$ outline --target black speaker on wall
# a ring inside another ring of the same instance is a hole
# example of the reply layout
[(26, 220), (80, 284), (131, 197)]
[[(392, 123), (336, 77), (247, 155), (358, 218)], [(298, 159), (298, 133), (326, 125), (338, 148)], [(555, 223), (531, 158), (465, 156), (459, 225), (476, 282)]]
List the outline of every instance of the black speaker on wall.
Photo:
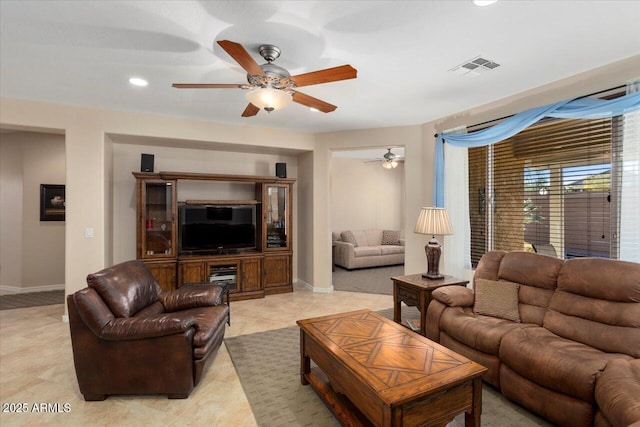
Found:
[(276, 176), (279, 178), (285, 178), (287, 177), (286, 172), (286, 163), (276, 163)]
[(141, 154), (141, 172), (154, 172), (154, 155), (152, 154)]

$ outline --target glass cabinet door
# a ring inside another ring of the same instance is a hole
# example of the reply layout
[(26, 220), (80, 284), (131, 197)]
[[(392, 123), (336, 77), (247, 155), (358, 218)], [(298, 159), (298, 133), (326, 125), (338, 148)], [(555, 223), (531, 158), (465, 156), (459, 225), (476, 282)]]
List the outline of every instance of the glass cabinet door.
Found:
[(263, 209), (265, 210), (265, 227), (266, 231), (265, 250), (285, 249), (289, 249), (290, 243), (289, 204), (288, 185), (282, 185), (268, 184), (265, 188), (264, 198), (265, 197)]
[(174, 207), (175, 205), (175, 187), (174, 182), (168, 181), (145, 181), (143, 184), (142, 193), (144, 209), (142, 211), (143, 217), (139, 221), (143, 221), (142, 244), (142, 258), (164, 256), (171, 257), (175, 257), (175, 243), (176, 237)]

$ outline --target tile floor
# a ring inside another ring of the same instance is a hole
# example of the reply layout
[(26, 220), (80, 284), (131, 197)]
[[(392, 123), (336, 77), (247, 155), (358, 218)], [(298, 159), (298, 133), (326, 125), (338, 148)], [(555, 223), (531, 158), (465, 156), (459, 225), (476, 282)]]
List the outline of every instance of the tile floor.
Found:
[[(225, 346), (221, 346), (218, 355), (188, 399), (170, 400), (163, 396), (112, 396), (101, 402), (85, 402), (79, 391), (74, 371), (68, 324), (61, 321), (64, 309), (61, 305), (0, 311), (0, 402), (2, 406), (0, 425), (6, 426), (136, 426), (140, 425), (155, 426), (257, 426)], [(316, 293), (295, 284), (293, 293), (269, 296), (263, 299), (232, 302), (231, 326), (227, 328), (226, 336), (236, 336), (291, 326), (299, 319), (364, 308), (379, 310), (393, 307), (392, 296), (337, 291), (329, 294)], [(60, 412), (35, 412), (41, 403), (58, 404)], [(26, 406), (26, 413), (10, 412)]]

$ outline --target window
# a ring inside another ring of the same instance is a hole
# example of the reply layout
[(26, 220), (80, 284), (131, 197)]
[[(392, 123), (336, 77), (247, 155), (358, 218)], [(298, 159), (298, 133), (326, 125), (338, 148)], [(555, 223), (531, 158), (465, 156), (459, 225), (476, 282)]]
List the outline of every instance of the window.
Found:
[[(621, 173), (624, 154), (622, 149), (624, 117), (586, 120), (568, 119), (552, 119), (544, 120), (508, 139), (490, 146), (469, 149), (469, 202), (471, 233), (471, 258), (474, 267), (487, 250), (528, 250), (567, 259), (586, 256), (595, 257), (619, 258)], [(636, 190), (625, 197), (640, 199), (636, 186)], [(638, 137), (636, 133), (634, 146), (638, 146)]]

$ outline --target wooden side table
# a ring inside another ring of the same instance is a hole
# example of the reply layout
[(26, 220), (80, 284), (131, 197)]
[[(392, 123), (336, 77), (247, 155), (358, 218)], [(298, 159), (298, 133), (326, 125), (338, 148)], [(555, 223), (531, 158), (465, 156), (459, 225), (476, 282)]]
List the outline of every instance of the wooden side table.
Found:
[(423, 278), (421, 274), (413, 274), (415, 275), (398, 276), (390, 278), (393, 282), (394, 312), (394, 321), (398, 323), (402, 324), (401, 313), (401, 303), (403, 302), (408, 306), (416, 306), (420, 312), (420, 334), (426, 337), (426, 322), (427, 308), (431, 300), (431, 294), (433, 290), (443, 286), (466, 286), (469, 281), (449, 276), (439, 280), (434, 280)]

